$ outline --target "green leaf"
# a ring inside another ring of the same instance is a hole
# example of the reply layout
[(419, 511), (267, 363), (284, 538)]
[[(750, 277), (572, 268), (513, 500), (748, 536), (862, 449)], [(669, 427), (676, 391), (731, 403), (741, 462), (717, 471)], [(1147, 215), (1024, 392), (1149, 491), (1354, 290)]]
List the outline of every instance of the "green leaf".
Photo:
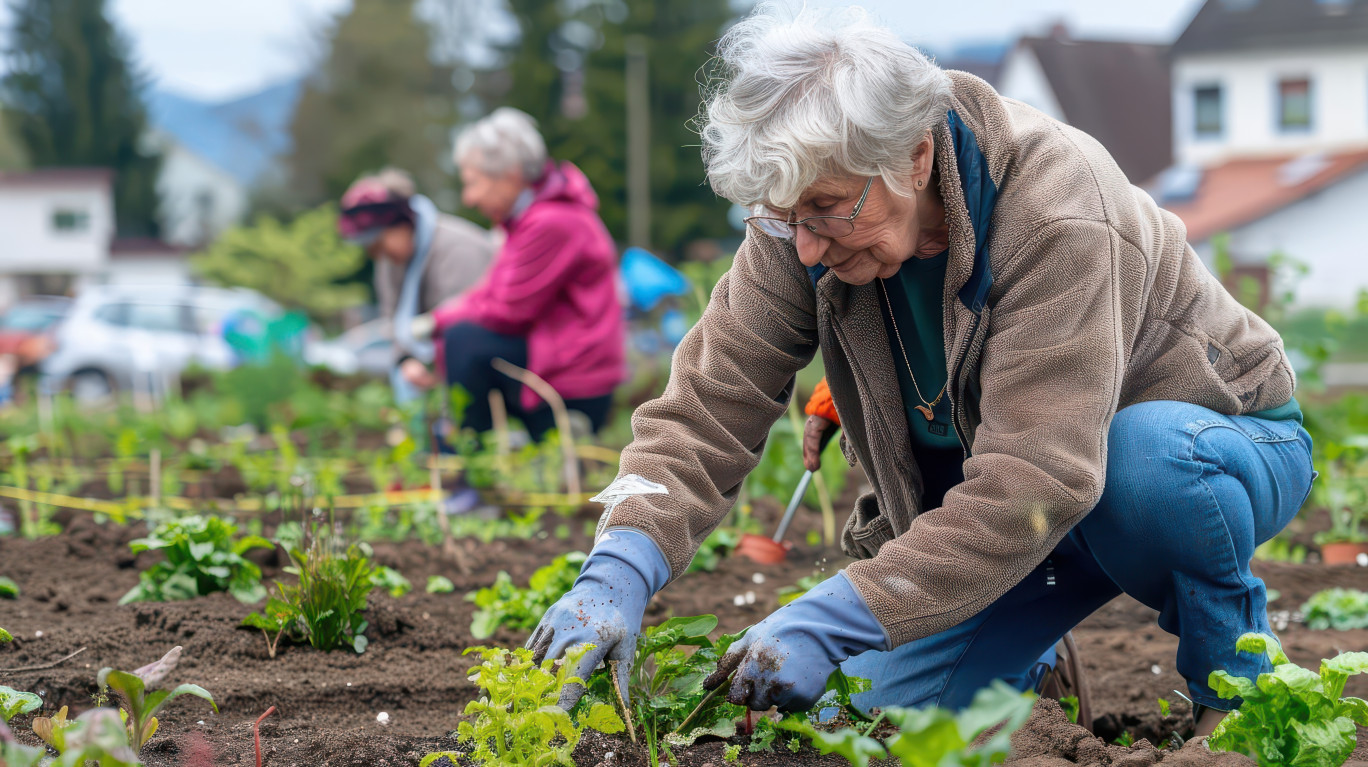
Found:
[(443, 752), (434, 752), (426, 754), (419, 762), (419, 767), (428, 767), (441, 759), (445, 758), (455, 767), (459, 767), (460, 763), (459, 758), (465, 755), (461, 752), (451, 751), (445, 751)]
[(888, 754), (899, 758), (906, 767), (937, 767), (946, 757), (963, 752), (968, 743), (962, 737), (952, 714), (942, 709), (932, 708), (923, 713), (928, 714), (912, 727), (903, 727), (900, 733), (887, 742)]
[(1237, 651), (1258, 654), (1266, 654), (1275, 666), (1287, 663), (1288, 659), (1276, 638), (1269, 635), (1257, 633), (1248, 633), (1243, 635), (1237, 640), (1236, 647)]
[(1320, 669), (1320, 675), (1327, 695), (1333, 699), (1339, 698), (1342, 694), (1348, 678), (1354, 675), (1368, 673), (1368, 652), (1347, 652), (1339, 655), (1332, 659), (1323, 660)]
[(821, 754), (837, 754), (843, 757), (854, 767), (867, 767), (872, 758), (886, 758), (889, 754), (877, 740), (863, 735), (860, 731), (852, 728), (845, 728), (832, 732), (826, 732), (815, 728), (804, 720), (786, 719), (779, 724), (781, 728), (799, 732), (807, 737)]
[(189, 694), (207, 700), (215, 712), (218, 712), (217, 706), (211, 694), (203, 688), (197, 685), (187, 683), (178, 686), (170, 691), (158, 690), (148, 695), (147, 699), (145, 716), (150, 717), (154, 715), (169, 701), (182, 695)]
[(117, 670), (106, 666), (97, 673), (97, 685), (101, 687), (108, 687), (122, 694), (130, 701), (142, 699), (144, 692), (144, 684), (143, 679), (134, 674)]
[(3, 721), (7, 722), (15, 716), (26, 714), (38, 709), (42, 706), (42, 699), (34, 693), (16, 690), (7, 686), (0, 685), (0, 713), (3, 717)]
[(0, 627), (0, 643), (5, 643), (13, 641), (13, 636), (6, 630)]
[(242, 554), (249, 550), (256, 549), (267, 549), (274, 548), (274, 543), (264, 537), (256, 535), (248, 535), (238, 540), (233, 546), (232, 551), (236, 554)]
[(1346, 718), (1337, 718), (1332, 720), (1303, 723), (1295, 720), (1290, 723), (1291, 728), (1296, 735), (1299, 746), (1297, 752), (1289, 764), (1293, 767), (1337, 767), (1345, 762), (1355, 749), (1355, 739), (1356, 729), (1353, 722)]
[(368, 646), (369, 640), (363, 635), (357, 634), (352, 641), (352, 646), (357, 654), (362, 654)]
[(9, 578), (0, 576), (0, 598), (14, 599), (18, 597), (20, 592), (19, 588), (15, 582)]
[(596, 703), (591, 706), (587, 715), (582, 719), (581, 724), (585, 727), (607, 734), (615, 734), (625, 731), (625, 724), (612, 705), (601, 703)]
[(426, 592), (430, 594), (439, 593), (450, 593), (454, 591), (455, 587), (453, 582), (444, 576), (436, 575), (429, 576), (426, 588)]
[(1254, 683), (1248, 679), (1234, 676), (1222, 670), (1211, 672), (1208, 683), (1218, 697), (1224, 699), (1247, 698), (1258, 692)]
[(253, 604), (267, 598), (267, 589), (259, 582), (243, 583), (235, 582), (229, 585), (229, 593), (240, 602), (247, 604)]

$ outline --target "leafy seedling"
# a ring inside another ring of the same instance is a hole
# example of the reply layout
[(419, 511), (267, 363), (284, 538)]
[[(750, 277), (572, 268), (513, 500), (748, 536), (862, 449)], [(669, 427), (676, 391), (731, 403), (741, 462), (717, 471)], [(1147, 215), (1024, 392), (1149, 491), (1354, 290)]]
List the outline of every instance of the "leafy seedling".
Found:
[(1302, 607), (1305, 622), (1308, 627), (1317, 630), (1332, 629), (1341, 631), (1368, 628), (1368, 593), (1357, 589), (1333, 588), (1315, 593)]
[(1161, 716), (1167, 718), (1170, 714), (1171, 710), (1171, 706), (1170, 702), (1162, 698), (1158, 698), (1157, 701)]
[(345, 645), (358, 653), (364, 652), (369, 640), (363, 635), (368, 623), (363, 617), (370, 591), (374, 588), (374, 567), (361, 549), (353, 544), (339, 554), (320, 537), (315, 537), (307, 551), (292, 548), (289, 553), (294, 566), (285, 570), (298, 576), (298, 584), (275, 583), (279, 598), (268, 602), (267, 617), (273, 621), (272, 607), (287, 625), (285, 635), (306, 642), (317, 649), (329, 651)]
[(210, 693), (195, 684), (182, 684), (170, 690), (158, 689), (178, 663), (183, 648), (177, 645), (159, 660), (130, 673), (107, 667), (100, 670), (96, 680), (100, 687), (109, 687), (121, 696), (122, 710), (127, 720), (128, 740), (136, 753), (156, 733), (159, 724), (156, 715), (169, 701), (183, 694), (190, 694), (208, 700), (216, 713), (217, 707)]
[(728, 764), (738, 764), (740, 760), (741, 745), (737, 744), (725, 746), (723, 754), (723, 761)]
[(9, 767), (38, 767), (47, 757), (46, 751), (39, 747), (32, 747), (19, 744), (12, 732), (4, 722), (0, 720), (0, 764)]
[(241, 555), (254, 548), (270, 548), (274, 545), (260, 536), (247, 536), (235, 541), (236, 527), (228, 521), (215, 517), (190, 516), (159, 524), (149, 537), (134, 540), (130, 544), (131, 552), (161, 551), (166, 559), (141, 572), (138, 584), (120, 599), (120, 604), (142, 601), (169, 601), (189, 599), (226, 590), (242, 603), (254, 603), (266, 597), (259, 567)]
[(42, 699), (34, 693), (16, 690), (6, 686), (0, 685), (0, 717), (6, 723), (16, 716), (29, 713), (42, 707)]
[(1347, 652), (1322, 662), (1318, 674), (1290, 662), (1274, 637), (1250, 632), (1237, 640), (1236, 651), (1268, 655), (1274, 670), (1259, 675), (1256, 680), (1233, 676), (1225, 671), (1213, 671), (1208, 682), (1217, 695), (1226, 700), (1243, 699), (1243, 703), (1220, 722), (1208, 740), (1211, 749), (1249, 754), (1263, 767), (1278, 765), (1303, 765), (1307, 767), (1334, 767), (1344, 763), (1356, 747), (1356, 725), (1368, 726), (1368, 704), (1362, 699), (1342, 695), (1349, 676), (1368, 673), (1368, 652)]
[(466, 705), (465, 714), (474, 718), (458, 724), (458, 740), (472, 746), (470, 753), (448, 752), (429, 753), (420, 762), (420, 767), (427, 767), (445, 756), (454, 764), (463, 755), (486, 767), (527, 767), (555, 764), (574, 765), (571, 755), (587, 728), (610, 734), (622, 732), (625, 724), (610, 704), (598, 703), (581, 706), (577, 717), (561, 708), (558, 703), (563, 687), (583, 682), (569, 673), (589, 647), (585, 646), (567, 652), (563, 662), (545, 661), (540, 665), (533, 663), (531, 651), (521, 648), (511, 650), (476, 647), (464, 651), (479, 653), (483, 662), (472, 669), (469, 679), (482, 689), (482, 697)]
[(412, 590), (412, 583), (398, 571), (385, 566), (376, 566), (372, 581), (375, 586), (384, 590), (392, 597), (397, 598), (404, 596)]
[(13, 641), (13, 636), (6, 630), (0, 627), (0, 643), (7, 643)]
[(1076, 696), (1067, 696), (1059, 698), (1058, 702), (1062, 710), (1071, 722), (1077, 724), (1080, 710), (1079, 698)]
[(467, 594), (465, 599), (474, 603), (478, 608), (472, 619), (471, 630), (474, 639), (487, 639), (501, 626), (529, 630), (535, 627), (545, 613), (573, 584), (586, 557), (578, 551), (558, 557), (550, 564), (535, 571), (526, 589), (516, 587), (506, 572), (499, 572), (493, 585)]
[(38, 748), (39, 761), (22, 761), (24, 754), (18, 754), (19, 758), (12, 758), (8, 746), (1, 753), (10, 767), (27, 767), (44, 764), (48, 767), (87, 767), (92, 764), (102, 767), (141, 767), (135, 749), (130, 746), (129, 736), (120, 711), (108, 708), (96, 708), (82, 714), (74, 720), (66, 721), (65, 706), (53, 720), (60, 719), (60, 725), (44, 730), (39, 729), (40, 718), (34, 721), (35, 733), (58, 752), (59, 758), (46, 762), (46, 752)]
[(1113, 743), (1126, 748), (1131, 748), (1134, 744), (1134, 736), (1128, 731), (1122, 731), (1120, 735), (1113, 740)]
[(240, 625), (260, 629), (265, 637), (269, 657), (275, 659), (280, 640), (292, 626), (297, 616), (291, 606), (274, 597), (270, 597), (262, 613), (254, 612), (244, 618)]
[(426, 592), (430, 594), (444, 594), (453, 592), (456, 589), (454, 583), (449, 579), (443, 576), (437, 575), (433, 575), (428, 578), (426, 588)]
[(10, 599), (14, 599), (18, 597), (20, 592), (19, 588), (15, 582), (11, 579), (6, 577), (0, 576), (0, 598)]

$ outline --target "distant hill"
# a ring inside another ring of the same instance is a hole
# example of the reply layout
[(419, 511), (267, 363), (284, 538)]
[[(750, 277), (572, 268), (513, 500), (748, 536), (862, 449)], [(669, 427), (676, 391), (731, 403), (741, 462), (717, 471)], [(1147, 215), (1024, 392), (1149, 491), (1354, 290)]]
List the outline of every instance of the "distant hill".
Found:
[(153, 90), (148, 97), (149, 114), (154, 127), (175, 137), (182, 145), (231, 174), (247, 186), (254, 186), (265, 179), (277, 164), (277, 158), (287, 152), (290, 146), (289, 124), (302, 87), (301, 81), (290, 81), (229, 101), (216, 103), (201, 101), (165, 91)]

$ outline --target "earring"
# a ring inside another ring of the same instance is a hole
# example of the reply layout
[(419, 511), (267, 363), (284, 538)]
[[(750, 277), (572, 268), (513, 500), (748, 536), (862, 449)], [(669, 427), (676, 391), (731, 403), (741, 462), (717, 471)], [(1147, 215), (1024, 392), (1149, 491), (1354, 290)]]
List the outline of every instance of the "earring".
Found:
[(916, 189), (919, 190), (923, 189), (925, 185), (925, 181), (920, 179), (916, 183)]

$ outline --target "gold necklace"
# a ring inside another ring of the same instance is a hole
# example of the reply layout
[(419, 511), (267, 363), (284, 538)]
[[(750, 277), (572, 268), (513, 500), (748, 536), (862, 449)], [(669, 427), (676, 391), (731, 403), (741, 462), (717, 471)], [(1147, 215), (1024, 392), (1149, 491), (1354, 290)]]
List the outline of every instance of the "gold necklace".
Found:
[(890, 320), (893, 327), (900, 352), (914, 386), (914, 390), (923, 404), (913, 406), (929, 421), (934, 420), (934, 409), (944, 396), (948, 387), (948, 374), (947, 380), (934, 400), (929, 403), (921, 393), (911, 366), (906, 355), (905, 349), (893, 311), (891, 301), (885, 285), (883, 279), (878, 279), (879, 285), (888, 306)]

